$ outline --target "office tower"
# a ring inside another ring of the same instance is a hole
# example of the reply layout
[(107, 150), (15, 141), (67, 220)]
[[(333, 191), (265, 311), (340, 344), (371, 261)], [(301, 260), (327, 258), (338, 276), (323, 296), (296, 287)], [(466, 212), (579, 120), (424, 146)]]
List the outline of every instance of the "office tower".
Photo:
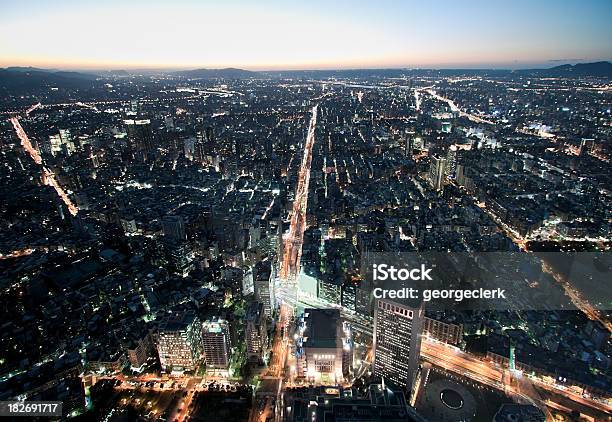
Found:
[(338, 309), (305, 309), (299, 325), (299, 335), (296, 345), (297, 371), (299, 377), (305, 377), (309, 381), (339, 383), (343, 381), (345, 372), (344, 370), (348, 370), (352, 361), (352, 352), (350, 334), (350, 330), (343, 330), (343, 326)]
[(250, 225), (249, 230), (249, 247), (252, 248), (256, 246), (261, 239), (262, 237), (262, 230), (260, 226), (260, 221), (258, 220), (254, 220), (252, 224)]
[(193, 160), (200, 163), (204, 163), (206, 160), (206, 149), (204, 141), (201, 139), (196, 139), (193, 148)]
[(356, 298), (357, 282), (350, 280), (346, 280), (342, 286), (341, 297), (341, 304), (344, 309), (349, 310), (355, 312), (356, 310)]
[(443, 321), (444, 315), (441, 313), (432, 317), (424, 317), (423, 328), (423, 334), (428, 336), (438, 341), (459, 346), (463, 339), (463, 324), (455, 321)]
[(217, 318), (205, 321), (202, 325), (202, 335), (203, 357), (208, 368), (222, 369), (228, 369), (230, 358), (230, 345), (229, 326), (227, 321)]
[(456, 175), (457, 159), (457, 145), (451, 145), (448, 150), (446, 158), (446, 162), (444, 174), (446, 179), (455, 179)]
[(192, 245), (187, 242), (170, 239), (166, 239), (162, 241), (166, 259), (170, 269), (176, 274), (183, 276), (188, 275), (190, 271), (192, 271), (194, 267), (194, 253), (192, 247)]
[(195, 151), (196, 139), (192, 137), (191, 137), (184, 140), (183, 145), (184, 155), (187, 159), (192, 160), (196, 159), (195, 158)]
[(419, 137), (415, 137), (413, 141), (413, 149), (422, 150), (424, 147), (424, 143), (423, 139)]
[(61, 139), (62, 144), (64, 145), (69, 155), (75, 152), (76, 148), (74, 142), (74, 138), (70, 130), (66, 129), (60, 129), (59, 131), (59, 135)]
[(143, 366), (152, 355), (154, 348), (152, 334), (148, 329), (139, 327), (129, 327), (126, 331), (122, 339), (122, 343), (124, 344), (127, 351), (128, 359), (132, 368), (137, 370), (143, 367)]
[(170, 215), (162, 218), (162, 228), (164, 236), (170, 239), (177, 241), (181, 241), (186, 239), (186, 234), (184, 221), (182, 217), (177, 215)]
[(457, 185), (462, 186), (466, 185), (465, 184), (465, 166), (462, 162), (461, 164), (457, 163), (456, 168), (455, 174), (456, 176), (456, 181)]
[(444, 179), (447, 158), (443, 158), (438, 155), (434, 154), (431, 158), (431, 162), (429, 172), (429, 181), (430, 185), (434, 190), (439, 191), (443, 189)]
[(274, 287), (274, 280), (272, 276), (272, 268), (270, 260), (265, 260), (257, 263), (254, 272), (254, 291), (256, 300), (263, 303), (266, 317), (271, 318), (276, 306)]
[(46, 145), (45, 146), (45, 151), (49, 153), (54, 156), (56, 156), (62, 149), (62, 140), (60, 134), (55, 134), (57, 135), (53, 135), (49, 136), (49, 138), (48, 149)]
[(215, 139), (214, 136), (214, 132), (213, 127), (209, 126), (207, 126), (205, 130), (206, 138), (207, 142), (212, 143), (213, 143)]
[(77, 150), (76, 146), (74, 142), (74, 138), (68, 129), (60, 129), (58, 134), (50, 135), (47, 142), (42, 142), (42, 151), (48, 154), (55, 156), (62, 151), (69, 156), (73, 154)]
[(260, 302), (251, 302), (248, 307), (245, 315), (247, 351), (247, 356), (250, 361), (258, 362), (263, 359), (266, 349), (268, 343), (266, 318), (264, 312), (263, 304)]
[(343, 280), (339, 279), (323, 279), (318, 281), (318, 297), (322, 300), (335, 305), (341, 305), (341, 292), (342, 284)]
[(175, 128), (173, 116), (166, 116), (164, 119), (164, 123), (166, 127), (166, 129), (171, 130)]
[(194, 312), (185, 312), (178, 316), (172, 316), (163, 321), (159, 328), (157, 348), (161, 365), (163, 370), (169, 372), (174, 370), (185, 371), (192, 371), (196, 369), (201, 357), (201, 323)]
[(414, 148), (414, 141), (412, 137), (408, 135), (406, 135), (405, 142), (405, 156), (408, 157), (412, 157), (413, 152)]
[(244, 271), (243, 275), (242, 284), (242, 295), (245, 296), (249, 295), (254, 293), (253, 272), (253, 268), (249, 267)]
[(403, 136), (404, 140), (404, 146), (405, 150), (404, 153), (406, 157), (412, 157), (412, 156), (415, 146), (414, 137), (415, 139), (415, 132), (410, 130), (406, 129)]
[(130, 120), (123, 120), (127, 130), (128, 138), (130, 142), (130, 148), (135, 155), (146, 159), (147, 154), (153, 151), (153, 135), (151, 127), (150, 120), (146, 119), (140, 120), (128, 119)]
[(378, 299), (375, 306), (373, 347), (374, 351), (374, 374), (392, 382), (399, 386), (404, 386), (410, 391), (417, 372), (420, 353), (421, 337), (421, 332), (424, 314), (423, 308), (419, 305), (411, 306), (384, 299)]
[(343, 375), (346, 376), (353, 373), (353, 355), (354, 351), (353, 344), (352, 328), (351, 324), (347, 321), (341, 321), (342, 331), (342, 367)]

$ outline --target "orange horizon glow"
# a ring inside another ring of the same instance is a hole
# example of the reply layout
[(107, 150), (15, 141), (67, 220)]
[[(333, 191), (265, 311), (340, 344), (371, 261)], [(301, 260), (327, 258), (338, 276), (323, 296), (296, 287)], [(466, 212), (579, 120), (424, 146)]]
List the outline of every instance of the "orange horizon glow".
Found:
[(5, 4), (0, 19), (0, 66), (26, 66), (68, 69), (147, 69), (156, 70), (235, 67), (251, 70), (286, 70), (305, 69), (495, 67), (514, 68), (529, 65), (544, 67), (564, 60), (569, 62), (605, 60), (612, 58), (612, 27), (607, 23), (612, 3), (600, 0), (566, 1), (562, 5), (551, 0), (542, 0), (535, 3), (519, 0), (503, 7), (478, 1), (458, 2), (440, 0), (433, 5), (416, 2), (396, 2), (384, 0), (375, 3), (311, 0), (306, 3), (289, 4), (275, 0), (262, 0), (256, 3), (243, 0), (230, 0), (223, 2), (183, 0), (169, 1), (158, 0), (106, 1), (92, 4), (67, 0), (34, 0), (30, 2)]
[[(184, 63), (162, 62), (155, 63), (141, 62), (105, 61), (94, 62), (75, 59), (62, 61), (19, 58), (2, 58), (0, 62), (0, 67), (30, 67), (47, 69), (76, 70), (178, 70), (236, 68), (253, 71), (313, 70), (358, 69), (408, 68), (439, 69), (448, 68), (511, 68), (532, 65), (539, 67), (546, 66), (543, 61), (532, 58), (524, 60), (510, 62), (501, 58), (494, 60), (473, 59), (469, 60), (450, 60), (438, 61), (434, 60), (422, 61), (411, 61), (398, 58), (386, 60), (369, 59), (345, 61), (324, 61), (281, 63), (246, 63), (236, 62), (214, 63)], [(562, 60), (548, 60), (548, 66), (553, 66), (555, 62), (566, 62)], [(606, 61), (607, 59), (593, 58), (585, 61)]]

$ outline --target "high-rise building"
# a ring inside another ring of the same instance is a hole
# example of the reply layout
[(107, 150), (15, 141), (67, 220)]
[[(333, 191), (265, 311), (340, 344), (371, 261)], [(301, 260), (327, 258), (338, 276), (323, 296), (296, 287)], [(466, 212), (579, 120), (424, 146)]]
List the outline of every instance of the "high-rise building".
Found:
[(196, 369), (201, 357), (201, 322), (194, 312), (186, 312), (178, 316), (173, 316), (163, 321), (159, 328), (157, 348), (162, 369), (165, 371), (177, 370), (192, 371)]
[(456, 175), (457, 159), (457, 145), (451, 145), (448, 150), (446, 158), (445, 172), (444, 173), (446, 179), (455, 179)]
[(342, 382), (352, 363), (352, 347), (349, 328), (342, 323), (339, 309), (305, 309), (303, 315), (300, 319), (299, 336), (296, 345), (297, 371), (298, 376), (304, 377), (311, 382), (330, 382), (334, 384)]
[(214, 131), (213, 127), (209, 126), (207, 126), (205, 130), (206, 138), (207, 142), (212, 143), (213, 143), (215, 139), (214, 136)]
[(247, 356), (249, 360), (257, 362), (263, 359), (266, 349), (268, 341), (266, 317), (265, 317), (263, 305), (261, 302), (251, 302), (246, 310), (245, 321), (246, 327), (245, 327), (247, 350)]
[(191, 244), (185, 241), (176, 241), (172, 239), (165, 239), (161, 241), (165, 254), (166, 262), (173, 273), (183, 276), (185, 276), (194, 269), (194, 252)]
[(435, 154), (431, 158), (431, 162), (429, 172), (429, 181), (430, 185), (434, 190), (439, 191), (443, 189), (446, 165), (447, 159)]
[(49, 136), (49, 139), (47, 143), (43, 142), (41, 148), (43, 152), (56, 156), (58, 153), (63, 152), (69, 156), (73, 154), (77, 149), (75, 144), (74, 139), (69, 129), (60, 129), (59, 133)]
[(167, 215), (162, 220), (162, 228), (164, 236), (170, 239), (177, 241), (181, 241), (186, 239), (186, 233), (184, 220), (181, 216), (175, 215)]
[(419, 137), (415, 137), (413, 141), (413, 148), (418, 150), (422, 150), (424, 147), (424, 142), (423, 138)]
[(257, 301), (263, 303), (266, 317), (271, 318), (276, 306), (276, 301), (274, 289), (274, 280), (272, 274), (272, 265), (270, 260), (265, 260), (257, 263), (254, 270), (253, 280), (255, 297)]
[(194, 137), (190, 137), (186, 139), (185, 139), (183, 143), (184, 154), (187, 159), (190, 160), (195, 160), (195, 146), (197, 141)]
[(410, 392), (418, 369), (421, 341), (421, 333), (424, 315), (423, 307), (419, 305), (410, 306), (385, 299), (378, 299), (375, 306), (373, 347), (374, 351), (374, 374), (392, 382), (399, 386), (406, 387)]
[(423, 334), (427, 335), (436, 340), (442, 342), (455, 345), (459, 345), (463, 339), (463, 324), (456, 322), (444, 321), (435, 318), (425, 317), (423, 325)]
[(130, 148), (134, 154), (145, 159), (148, 154), (153, 151), (153, 133), (151, 127), (150, 120), (146, 119), (137, 120), (129, 119), (123, 121), (126, 126), (127, 132), (130, 143)]
[(132, 368), (138, 370), (144, 365), (152, 354), (154, 347), (152, 338), (152, 334), (148, 329), (140, 330), (134, 330), (133, 327), (131, 329), (127, 330), (122, 339), (122, 343), (124, 343), (127, 351), (127, 356)]
[(223, 319), (214, 319), (205, 321), (202, 325), (202, 335), (203, 357), (208, 368), (222, 369), (227, 369), (230, 361), (230, 339), (228, 322)]
[(204, 163), (206, 161), (207, 149), (206, 149), (204, 141), (201, 139), (196, 139), (194, 144), (193, 159), (195, 161), (200, 163)]
[(406, 157), (412, 157), (414, 149), (415, 149), (414, 141), (415, 133), (411, 131), (406, 130), (404, 134), (404, 146), (405, 150), (404, 152)]
[(247, 267), (243, 273), (242, 284), (242, 294), (243, 296), (247, 296), (254, 293), (253, 274), (253, 270), (251, 267)]
[(171, 130), (175, 128), (173, 116), (169, 115), (164, 118), (164, 123), (166, 127), (166, 129)]
[(342, 286), (341, 297), (341, 304), (343, 308), (355, 312), (356, 310), (356, 297), (357, 283), (351, 280), (346, 280)]
[(49, 153), (54, 156), (61, 152), (62, 148), (62, 140), (59, 134), (57, 134), (49, 136), (49, 140), (48, 147), (44, 149)]
[(318, 281), (318, 295), (319, 299), (323, 300), (331, 304), (337, 305), (341, 305), (341, 292), (342, 284), (343, 280), (339, 279), (322, 279)]

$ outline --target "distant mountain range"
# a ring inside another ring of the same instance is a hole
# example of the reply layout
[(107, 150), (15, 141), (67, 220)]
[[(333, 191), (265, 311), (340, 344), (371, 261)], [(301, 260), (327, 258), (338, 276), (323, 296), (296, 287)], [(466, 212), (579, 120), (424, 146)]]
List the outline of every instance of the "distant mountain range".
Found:
[[(200, 69), (166, 72), (171, 75), (191, 79), (238, 79), (288, 77), (316, 78), (335, 77), (349, 77), (358, 78), (373, 77), (481, 75), (502, 77), (507, 76), (544, 77), (591, 77), (612, 79), (612, 63), (607, 61), (585, 63), (572, 65), (566, 64), (546, 69), (505, 70), (501, 69), (364, 69), (278, 71), (256, 72), (235, 68), (211, 69)], [(131, 72), (123, 70), (103, 71), (98, 74), (50, 69), (43, 69), (31, 67), (8, 67), (0, 70), (0, 94), (7, 95), (22, 95), (44, 91), (51, 87), (55, 87), (63, 89), (73, 89), (90, 88), (101, 83), (98, 79), (113, 76), (129, 76)]]
[(6, 67), (8, 68), (1, 69), (0, 67), (0, 71), (4, 71), (9, 73), (23, 74), (27, 75), (31, 77), (59, 77), (74, 78), (87, 79), (92, 80), (97, 78), (97, 75), (93, 73), (89, 73), (73, 71), (65, 71), (57, 69), (47, 69), (31, 67)]
[(516, 72), (543, 77), (593, 77), (612, 78), (612, 63), (608, 61), (599, 61), (601, 62), (585, 63), (581, 63), (573, 65), (567, 64), (562, 65), (547, 69), (532, 69), (520, 70)]
[(30, 91), (43, 88), (54, 87), (70, 89), (91, 86), (92, 82), (96, 80), (96, 75), (78, 72), (41, 69), (30, 67), (8, 67), (10, 68), (0, 69), (0, 91), (7, 91), (8, 93), (21, 92), (30, 92)]
[(572, 65), (568, 64), (557, 66), (552, 68), (511, 70), (505, 69), (401, 69), (394, 68), (388, 69), (354, 69), (320, 70), (271, 71), (261, 73), (271, 77), (294, 77), (317, 78), (337, 77), (360, 78), (374, 77), (431, 76), (448, 77), (473, 75), (503, 77), (513, 76), (552, 77), (592, 77), (612, 79), (612, 63), (605, 61), (589, 63)]
[(224, 68), (222, 69), (198, 69), (181, 71), (171, 72), (172, 75), (193, 79), (216, 79), (220, 78), (225, 79), (244, 79), (262, 77), (262, 73), (235, 68)]

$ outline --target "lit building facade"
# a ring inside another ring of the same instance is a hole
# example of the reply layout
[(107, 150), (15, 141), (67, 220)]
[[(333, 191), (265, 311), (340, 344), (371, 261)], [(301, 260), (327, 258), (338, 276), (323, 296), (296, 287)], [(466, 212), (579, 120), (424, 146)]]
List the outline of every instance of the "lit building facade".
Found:
[(257, 362), (263, 359), (265, 354), (268, 342), (266, 318), (264, 312), (262, 303), (258, 302), (251, 302), (247, 310), (245, 317), (245, 321), (246, 325), (245, 329), (247, 346), (247, 356), (249, 360)]
[(219, 319), (206, 320), (202, 325), (202, 337), (203, 355), (207, 368), (222, 369), (228, 369), (230, 361), (230, 344), (229, 325), (227, 321)]
[(429, 181), (430, 185), (433, 189), (437, 191), (442, 191), (445, 179), (445, 175), (447, 162), (446, 158), (436, 155), (432, 155), (429, 172)]
[(160, 361), (163, 370), (169, 372), (173, 370), (186, 371), (192, 371), (196, 369), (201, 359), (201, 322), (193, 312), (188, 312), (179, 317), (172, 317), (163, 322), (159, 330), (157, 347)]
[(176, 215), (167, 215), (162, 220), (162, 228), (164, 236), (176, 241), (182, 241), (186, 239), (186, 232), (184, 219), (180, 216)]
[(433, 318), (425, 317), (423, 325), (423, 334), (428, 336), (438, 341), (454, 345), (459, 345), (463, 339), (463, 325), (459, 323), (444, 322)]
[(153, 151), (153, 134), (150, 120), (146, 119), (135, 120), (134, 119), (123, 120), (126, 127), (128, 137), (130, 141), (130, 147), (134, 154), (146, 159), (147, 154)]
[(342, 323), (339, 309), (306, 309), (300, 319), (299, 330), (299, 336), (296, 343), (297, 377), (304, 377), (308, 382), (321, 383), (341, 383), (351, 370), (352, 358), (352, 346), (350, 330), (348, 325)]
[(276, 301), (274, 289), (274, 280), (272, 268), (272, 264), (270, 260), (265, 260), (260, 262), (255, 266), (254, 275), (254, 291), (256, 299), (264, 305), (264, 312), (267, 318), (271, 318), (276, 306)]
[(423, 308), (418, 305), (414, 307), (384, 299), (377, 299), (375, 307), (373, 348), (374, 346), (374, 374), (410, 390), (417, 373), (420, 353), (422, 327), (424, 316)]

